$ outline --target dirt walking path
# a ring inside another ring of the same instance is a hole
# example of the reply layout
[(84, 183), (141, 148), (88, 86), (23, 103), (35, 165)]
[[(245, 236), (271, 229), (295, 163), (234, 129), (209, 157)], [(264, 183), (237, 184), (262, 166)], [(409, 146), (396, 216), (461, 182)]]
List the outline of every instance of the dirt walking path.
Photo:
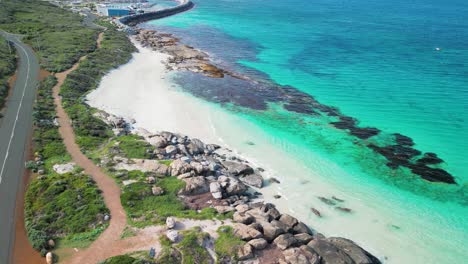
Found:
[[(79, 264), (86, 263), (97, 263), (105, 258), (106, 252), (113, 242), (118, 241), (126, 225), (127, 218), (124, 210), (120, 202), (120, 189), (113, 179), (106, 174), (81, 152), (80, 148), (75, 141), (75, 136), (70, 119), (62, 106), (62, 100), (59, 94), (61, 86), (66, 78), (70, 73), (78, 68), (79, 64), (86, 57), (82, 57), (78, 63), (68, 70), (55, 75), (58, 81), (56, 85), (53, 89), (53, 93), (59, 125), (59, 131), (67, 150), (70, 154), (74, 162), (79, 166), (83, 168), (85, 173), (92, 176), (103, 195), (105, 204), (110, 211), (111, 217), (109, 226), (89, 248), (78, 252), (70, 259), (69, 263), (75, 263)], [(100, 33), (98, 40), (98, 46), (99, 48), (103, 33)]]
[[(92, 264), (101, 262), (111, 257), (142, 250), (148, 250), (153, 246), (158, 253), (161, 249), (159, 241), (160, 236), (166, 231), (166, 226), (152, 226), (142, 229), (137, 229), (135, 235), (121, 240), (121, 235), (127, 225), (127, 217), (120, 201), (120, 188), (113, 179), (101, 171), (102, 170), (83, 154), (75, 141), (75, 136), (70, 118), (69, 118), (62, 105), (62, 100), (59, 94), (62, 86), (68, 74), (77, 69), (81, 61), (87, 58), (84, 56), (71, 68), (66, 71), (54, 74), (58, 81), (56, 85), (53, 89), (53, 94), (59, 126), (59, 131), (67, 150), (76, 164), (84, 169), (85, 173), (92, 176), (102, 193), (105, 204), (110, 211), (111, 217), (109, 226), (88, 248), (80, 250), (74, 249), (75, 253), (63, 260), (64, 263), (79, 264)], [(217, 236), (216, 231), (219, 226), (231, 223), (217, 220), (201, 220), (179, 219), (175, 229), (180, 230), (189, 229), (195, 226), (201, 227), (202, 231), (208, 233), (213, 236)], [(100, 48), (103, 37), (103, 32), (98, 36), (97, 47)]]

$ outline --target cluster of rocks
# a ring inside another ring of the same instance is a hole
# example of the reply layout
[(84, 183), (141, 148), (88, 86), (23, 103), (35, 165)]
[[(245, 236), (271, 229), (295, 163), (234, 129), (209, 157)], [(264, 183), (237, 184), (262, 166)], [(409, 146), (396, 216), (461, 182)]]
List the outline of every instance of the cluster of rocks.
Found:
[[(114, 167), (117, 170), (132, 170), (149, 171), (153, 172), (157, 175), (168, 176), (174, 176), (185, 181), (186, 185), (180, 194), (187, 195), (195, 195), (210, 192), (215, 199), (221, 199), (225, 197), (242, 194), (248, 190), (248, 186), (262, 188), (264, 179), (261, 174), (261, 170), (252, 168), (247, 161), (236, 157), (230, 154), (229, 150), (221, 149), (220, 146), (213, 144), (205, 144), (201, 140), (169, 132), (162, 132), (153, 134), (141, 129), (131, 131), (141, 136), (150, 144), (154, 147), (151, 154), (156, 160), (129, 159), (117, 156), (113, 157)], [(169, 165), (162, 164), (157, 160), (171, 160)]]
[(271, 204), (257, 203), (259, 204), (245, 204), (236, 206), (233, 219), (236, 223), (234, 226), (234, 234), (247, 242), (238, 252), (239, 260), (245, 260), (255, 258), (255, 251), (260, 251), (270, 247), (274, 247), (278, 250), (282, 251), (283, 258), (278, 260), (279, 263), (350, 263), (380, 263), (379, 260), (350, 240), (342, 238), (326, 238), (321, 234), (312, 232), (306, 225), (295, 218), (287, 214), (282, 214)]
[(131, 122), (127, 122), (124, 118), (104, 112), (105, 111), (98, 111), (92, 115), (102, 120), (103, 121), (112, 128), (114, 135), (119, 136), (123, 135), (128, 134), (131, 129), (132, 129), (131, 124), (135, 123), (134, 119), (129, 121)]
[(171, 56), (166, 63), (167, 68), (170, 70), (185, 70), (197, 73), (200, 73), (206, 76), (214, 78), (223, 78), (225, 74), (238, 78), (246, 78), (242, 76), (220, 68), (211, 63), (207, 54), (192, 47), (187, 45), (180, 44), (178, 39), (171, 34), (158, 32), (153, 30), (139, 29), (135, 37), (142, 45), (167, 54)]
[[(181, 198), (204, 196), (202, 207), (212, 207), (220, 213), (233, 212), (233, 219), (234, 235), (247, 242), (237, 253), (240, 261), (246, 261), (255, 260), (262, 261), (257, 253), (266, 250), (280, 251), (280, 263), (381, 263), (376, 258), (353, 242), (343, 238), (326, 238), (321, 234), (313, 232), (302, 222), (287, 214), (281, 214), (273, 204), (263, 202), (258, 195), (257, 188), (262, 188), (264, 180), (262, 176), (263, 168), (254, 168), (246, 161), (233, 155), (230, 151), (214, 144), (206, 144), (200, 140), (175, 133), (168, 132), (152, 133), (142, 129), (132, 129), (129, 133), (137, 134), (154, 147), (152, 152), (154, 159), (130, 159), (117, 156), (113, 157), (114, 169), (137, 170), (154, 172), (154, 177), (150, 176), (146, 179), (148, 184), (154, 184), (157, 176), (170, 176), (179, 178), (185, 182), (185, 187), (178, 193)], [(176, 221), (172, 218), (167, 218), (166, 222), (168, 229), (166, 236), (175, 243), (179, 238), (177, 231), (173, 229)], [(153, 186), (152, 195), (161, 195), (164, 191), (157, 186)], [(124, 122), (118, 121), (121, 127), (130, 127)], [(171, 161), (164, 164), (157, 160)], [(323, 201), (333, 200), (321, 197)], [(342, 201), (336, 197), (336, 201)]]
[[(237, 253), (240, 261), (259, 258), (256, 253), (268, 248), (273, 248), (280, 251), (283, 257), (280, 263), (380, 263), (375, 257), (351, 241), (343, 238), (326, 238), (320, 234), (314, 234), (306, 225), (290, 215), (280, 213), (273, 204), (264, 204), (250, 187), (261, 188), (263, 184), (262, 170), (252, 168), (245, 160), (219, 153), (225, 151), (218, 146), (211, 144), (206, 144), (197, 139), (192, 139), (175, 133), (163, 132), (154, 134), (141, 130), (133, 131), (141, 136), (155, 147), (156, 158), (173, 160), (169, 166), (162, 164), (156, 171), (167, 176), (173, 176), (185, 181), (186, 187), (178, 193), (183, 197), (188, 197), (206, 194), (211, 196), (212, 201), (206, 203), (206, 207), (213, 207), (220, 213), (233, 212), (234, 234), (247, 242)], [(166, 224), (170, 230), (165, 234), (171, 241), (176, 242), (179, 238), (177, 231), (173, 229), (175, 225), (174, 219), (168, 218)], [(155, 182), (154, 178), (148, 176), (148, 183)], [(153, 195), (159, 195), (161, 190), (153, 190)]]

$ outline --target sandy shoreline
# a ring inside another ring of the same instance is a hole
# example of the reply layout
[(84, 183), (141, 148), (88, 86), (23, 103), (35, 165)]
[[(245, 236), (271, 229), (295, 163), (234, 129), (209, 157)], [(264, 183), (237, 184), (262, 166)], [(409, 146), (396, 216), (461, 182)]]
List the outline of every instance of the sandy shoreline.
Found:
[[(210, 107), (179, 91), (171, 82), (165, 66), (161, 61), (166, 60), (169, 56), (165, 54), (153, 51), (134, 42), (140, 52), (134, 54), (132, 61), (116, 70), (119, 74), (110, 73), (103, 78), (99, 89), (92, 91), (87, 97), (91, 106), (128, 119), (135, 119), (135, 126), (144, 128), (150, 131), (161, 131), (165, 130), (185, 134), (215, 143), (220, 143), (210, 124)], [(198, 111), (190, 111), (195, 108)]]

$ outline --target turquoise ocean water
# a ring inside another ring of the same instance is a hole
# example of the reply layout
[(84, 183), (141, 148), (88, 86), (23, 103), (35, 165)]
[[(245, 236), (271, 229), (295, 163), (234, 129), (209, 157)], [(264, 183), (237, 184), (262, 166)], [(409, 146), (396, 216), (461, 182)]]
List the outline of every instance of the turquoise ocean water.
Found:
[[(457, 0), (438, 1), (430, 0), (400, 1), (324, 0), (259, 1), (251, 0), (195, 0), (196, 8), (186, 13), (161, 20), (149, 22), (144, 26), (174, 33), (186, 43), (209, 52), (217, 63), (267, 84), (263, 90), (251, 93), (247, 84), (228, 78), (212, 79), (193, 74), (180, 74), (179, 82), (184, 89), (196, 96), (215, 103), (261, 128), (280, 149), (285, 144), (326, 159), (352, 176), (344, 178), (329, 171), (321, 174), (336, 182), (348, 182), (354, 189), (364, 185), (385, 200), (385, 195), (397, 195), (409, 218), (419, 218), (430, 222), (448, 235), (439, 237), (448, 248), (459, 247), (450, 252), (453, 261), (463, 263), (468, 257), (464, 244), (468, 243), (468, 160), (465, 153), (468, 148), (468, 2)], [(368, 144), (386, 146), (395, 144), (394, 133), (405, 135), (414, 141), (414, 149), (435, 154), (445, 162), (428, 167), (442, 169), (454, 177), (456, 184), (428, 182), (401, 165), (397, 168), (387, 166), (388, 160), (371, 149)], [(336, 107), (341, 114), (355, 118), (360, 127), (374, 127), (382, 131), (377, 135), (361, 139), (331, 125), (337, 118), (323, 114), (311, 115), (286, 110), (282, 101), (264, 99), (271, 95), (269, 84), (290, 87), (311, 96), (324, 105)], [(422, 215), (411, 215), (411, 208), (425, 208)], [(313, 163), (309, 155), (297, 155), (307, 163)]]

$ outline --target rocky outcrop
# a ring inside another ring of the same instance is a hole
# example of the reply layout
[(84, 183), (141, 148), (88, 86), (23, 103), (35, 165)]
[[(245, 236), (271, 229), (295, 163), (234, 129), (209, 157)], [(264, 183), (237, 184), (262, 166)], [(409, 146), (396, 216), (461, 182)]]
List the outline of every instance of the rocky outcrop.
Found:
[(342, 250), (331, 243), (325, 240), (321, 239), (314, 239), (307, 245), (320, 255), (322, 259), (324, 264), (355, 264), (354, 260), (347, 254)]
[(223, 161), (222, 164), (223, 166), (226, 170), (229, 176), (230, 175), (236, 176), (250, 174), (254, 172), (254, 171), (249, 165), (241, 163), (230, 161)]
[(287, 234), (283, 234), (274, 239), (273, 243), (279, 248), (283, 250), (284, 250), (296, 244), (297, 242), (296, 238), (291, 234), (289, 233), (285, 233)]
[(257, 250), (261, 250), (267, 247), (268, 243), (264, 238), (256, 238), (258, 239), (253, 239), (248, 242), (253, 248)]
[(285, 250), (283, 253), (286, 263), (291, 264), (319, 264), (321, 263), (321, 259), (319, 255), (315, 252), (306, 246), (302, 246), (299, 248), (293, 248)]
[(234, 229), (233, 234), (237, 236), (243, 240), (249, 241), (250, 240), (260, 238), (262, 237), (262, 234), (257, 230), (244, 224), (241, 224), (239, 223), (234, 225)]
[(258, 188), (262, 188), (263, 186), (263, 178), (261, 175), (257, 174), (248, 174), (250, 175), (241, 176), (240, 179), (242, 182), (250, 186), (253, 186)]
[[(102, 158), (109, 163), (114, 163), (113, 168), (121, 170), (115, 176), (120, 177), (125, 177), (125, 170), (141, 170), (146, 172), (146, 182), (151, 185), (151, 194), (156, 195), (162, 195), (165, 191), (160, 187), (156, 186), (161, 177), (165, 175), (179, 178), (185, 182), (185, 186), (179, 193), (180, 197), (184, 200), (189, 208), (198, 210), (207, 207), (214, 208), (220, 215), (233, 211), (234, 229), (232, 233), (247, 242), (244, 246), (238, 250), (239, 257), (246, 260), (257, 257), (257, 251), (266, 250), (279, 250), (284, 257), (279, 263), (367, 263), (378, 264), (379, 260), (350, 240), (339, 238), (326, 238), (311, 231), (309, 227), (294, 217), (288, 214), (282, 214), (272, 203), (264, 203), (258, 199), (258, 193), (253, 190), (249, 191), (249, 186), (260, 188), (263, 183), (262, 170), (253, 168), (245, 161), (235, 156), (231, 156), (217, 145), (206, 144), (197, 139), (192, 139), (185, 136), (169, 132), (163, 132), (155, 134), (140, 130), (136, 132), (155, 147), (154, 154), (155, 159), (147, 160), (129, 159), (117, 156)], [(322, 202), (332, 207), (337, 207), (344, 201), (338, 198), (318, 197)], [(174, 230), (168, 230), (165, 235), (172, 241), (177, 241), (180, 235)], [(169, 229), (174, 228), (175, 220), (168, 217), (166, 224)], [(139, 181), (132, 179), (133, 183)]]
[(237, 253), (238, 259), (238, 260), (243, 261), (251, 258), (254, 256), (253, 253), (253, 249), (251, 245), (249, 244), (245, 244), (244, 246), (240, 247)]
[(357, 264), (367, 264), (378, 263), (378, 259), (373, 256), (362, 248), (360, 247), (352, 241), (348, 239), (336, 237), (332, 237), (327, 239), (327, 241), (343, 251), (344, 252)]

